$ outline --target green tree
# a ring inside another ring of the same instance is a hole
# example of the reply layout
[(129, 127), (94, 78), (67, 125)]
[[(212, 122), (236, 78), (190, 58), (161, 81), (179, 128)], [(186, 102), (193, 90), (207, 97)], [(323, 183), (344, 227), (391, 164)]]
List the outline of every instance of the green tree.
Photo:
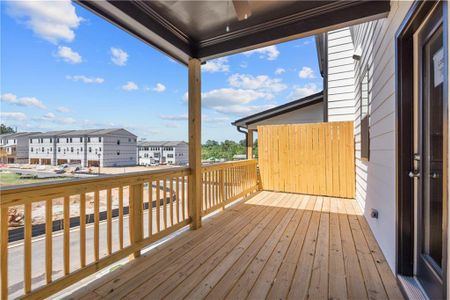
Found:
[(2, 123), (1, 125), (0, 123), (0, 134), (13, 133), (15, 132), (14, 128), (13, 128)]

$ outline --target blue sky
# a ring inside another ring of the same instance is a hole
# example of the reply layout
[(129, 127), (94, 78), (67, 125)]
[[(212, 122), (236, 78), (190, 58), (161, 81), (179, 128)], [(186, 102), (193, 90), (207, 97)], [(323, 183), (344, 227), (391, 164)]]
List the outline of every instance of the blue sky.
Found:
[[(39, 131), (87, 128), (123, 127), (148, 140), (187, 140), (187, 68), (81, 7), (66, 0), (56, 1), (0, 1), (1, 15), (1, 109), (1, 122), (11, 126), (17, 126), (20, 131)], [(238, 118), (306, 96), (322, 89), (322, 81), (318, 68), (314, 38), (310, 37), (241, 54), (237, 54), (208, 62), (202, 69), (203, 118), (202, 140), (213, 139), (221, 141), (226, 139), (239, 140), (244, 137), (230, 123)]]

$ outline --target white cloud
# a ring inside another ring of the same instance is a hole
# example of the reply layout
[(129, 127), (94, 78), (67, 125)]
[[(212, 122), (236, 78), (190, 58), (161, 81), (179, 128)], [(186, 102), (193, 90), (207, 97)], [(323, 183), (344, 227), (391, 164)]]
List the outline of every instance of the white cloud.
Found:
[(257, 49), (244, 52), (243, 54), (247, 56), (254, 54), (259, 54), (259, 58), (270, 60), (276, 60), (280, 53), (276, 46), (274, 45), (271, 46), (269, 46)]
[(166, 90), (166, 86), (161, 83), (157, 83), (155, 87), (151, 89), (154, 91), (159, 92), (164, 92)]
[(252, 76), (254, 75), (236, 73), (229, 77), (228, 80), (230, 86), (237, 88), (257, 90), (259, 91), (272, 93), (271, 92), (277, 93), (285, 90), (288, 86), (281, 82), (283, 81), (277, 78), (273, 79), (266, 75)]
[(89, 84), (91, 83), (100, 84), (104, 82), (104, 79), (99, 77), (89, 77), (82, 75), (68, 75), (67, 74), (66, 79), (71, 80), (76, 82), (78, 81)]
[(212, 123), (225, 122), (230, 120), (230, 118), (225, 116), (210, 117), (209, 115), (202, 115), (202, 121), (206, 123)]
[(188, 119), (188, 115), (186, 114), (172, 115), (168, 115), (163, 114), (159, 115), (159, 117), (164, 120), (170, 120), (175, 121), (186, 120)]
[(312, 68), (304, 66), (299, 72), (299, 77), (303, 79), (311, 78), (315, 78), (314, 71), (313, 72)]
[(310, 84), (306, 84), (303, 86), (294, 86), (293, 90), (288, 96), (288, 100), (294, 100), (302, 98), (318, 92), (320, 91), (319, 87), (316, 84), (312, 83), (308, 83)]
[(0, 119), (3, 120), (21, 121), (23, 121), (27, 119), (27, 117), (24, 113), (20, 112), (0, 112)]
[(267, 105), (254, 105), (248, 106), (236, 105), (224, 106), (216, 107), (215, 110), (222, 113), (226, 113), (235, 115), (240, 116), (244, 116), (253, 114), (272, 108), (276, 106), (274, 105), (269, 104)]
[(69, 108), (63, 106), (59, 106), (56, 110), (59, 112), (63, 113), (67, 113), (71, 111), (70, 110)]
[(163, 124), (165, 127), (170, 128), (180, 128), (180, 124), (175, 122), (167, 122)]
[(125, 91), (129, 91), (138, 90), (138, 85), (135, 83), (131, 81), (128, 82), (120, 88)]
[(11, 93), (7, 93), (0, 96), (0, 98), (1, 102), (8, 103), (14, 105), (26, 107), (36, 107), (42, 109), (46, 109), (46, 106), (38, 99), (34, 97), (21, 97), (19, 98), (15, 95)]
[(74, 28), (75, 30), (83, 19), (76, 14), (75, 6), (68, 0), (61, 0), (59, 1), (8, 1), (8, 13), (18, 21), (24, 24), (34, 32), (38, 36), (53, 43), (58, 43), (59, 40), (70, 42), (74, 40), (75, 36)]
[(202, 104), (206, 107), (214, 109), (215, 107), (233, 105), (237, 104), (238, 105), (246, 104), (250, 102), (254, 101), (258, 99), (264, 99), (268, 100), (274, 97), (270, 94), (258, 91), (252, 90), (239, 89), (227, 88), (221, 88), (202, 93)]
[(119, 48), (117, 48), (111, 47), (110, 52), (111, 50), (111, 61), (115, 64), (119, 66), (125, 66), (128, 59), (128, 53), (123, 50)]
[(77, 64), (82, 62), (82, 58), (80, 54), (79, 53), (74, 51), (69, 47), (64, 46), (60, 46), (59, 45), (58, 50), (56, 55), (61, 58), (66, 62), (74, 64)]
[(211, 73), (222, 72), (229, 72), (230, 68), (230, 66), (228, 63), (228, 58), (224, 57), (223, 57), (221, 58), (220, 58), (208, 61), (204, 64), (201, 66), (202, 70), (203, 71)]
[(56, 117), (54, 113), (48, 112), (50, 113), (45, 114), (42, 118), (44, 120), (52, 120), (56, 118), (54, 117)]
[(286, 72), (287, 71), (283, 68), (278, 68), (275, 70), (275, 74), (278, 75), (280, 75)]

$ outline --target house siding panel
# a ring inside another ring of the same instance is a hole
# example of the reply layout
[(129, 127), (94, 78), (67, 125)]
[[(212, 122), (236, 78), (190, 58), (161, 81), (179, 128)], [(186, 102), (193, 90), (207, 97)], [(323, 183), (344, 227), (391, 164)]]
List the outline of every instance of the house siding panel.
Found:
[[(395, 61), (395, 35), (412, 2), (392, 2), (391, 4), (391, 12), (387, 18), (358, 25), (351, 27), (352, 36), (355, 48), (361, 47), (362, 51), (361, 61), (355, 61), (355, 91), (355, 127), (356, 187), (356, 199), (363, 209), (369, 224), (392, 270), (395, 271), (395, 249), (396, 241), (395, 222), (396, 218), (395, 189)], [(363, 73), (367, 68), (369, 73), (370, 161), (361, 161), (360, 114), (360, 84)], [(379, 213), (379, 219), (370, 218), (370, 208), (378, 209)]]
[(354, 121), (354, 72), (352, 56), (354, 51), (351, 35), (350, 28), (344, 28), (335, 31), (331, 31), (327, 34), (328, 50), (327, 56), (328, 58), (328, 68), (327, 72), (328, 76), (328, 121)]

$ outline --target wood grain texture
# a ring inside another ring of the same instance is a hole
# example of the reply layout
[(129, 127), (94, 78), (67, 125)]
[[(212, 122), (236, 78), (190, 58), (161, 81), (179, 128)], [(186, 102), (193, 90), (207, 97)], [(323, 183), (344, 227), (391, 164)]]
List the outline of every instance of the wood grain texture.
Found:
[(259, 165), (263, 190), (299, 193), (347, 198), (355, 198), (355, 163), (353, 129), (353, 122), (331, 122), (324, 123), (285, 125), (272, 125), (258, 126), (259, 158)]

